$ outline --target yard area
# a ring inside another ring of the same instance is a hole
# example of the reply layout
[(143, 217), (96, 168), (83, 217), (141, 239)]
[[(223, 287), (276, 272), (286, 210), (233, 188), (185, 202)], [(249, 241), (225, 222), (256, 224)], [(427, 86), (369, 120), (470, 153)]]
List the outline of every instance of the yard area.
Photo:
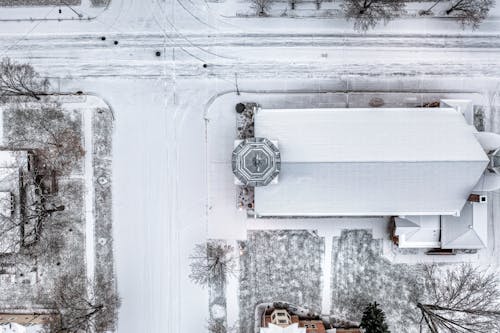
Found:
[(420, 269), (418, 265), (398, 264), (392, 264), (382, 256), (382, 239), (374, 239), (370, 230), (344, 230), (340, 237), (333, 238), (332, 255), (332, 274), (331, 279), (332, 301), (332, 314), (356, 321), (360, 321), (364, 307), (370, 302), (377, 301), (385, 312), (392, 332), (418, 332), (417, 324), (420, 319), (418, 310), (412, 301), (418, 298), (422, 289), (422, 280), (418, 279)]
[(324, 239), (318, 236), (314, 231), (304, 230), (272, 230), (262, 231), (249, 231), (247, 240), (239, 243), (242, 253), (240, 260), (240, 333), (252, 333), (254, 326), (254, 315), (256, 305), (263, 302), (282, 301), (293, 303), (319, 312), (321, 305), (321, 265), (324, 252)]
[[(80, 272), (85, 271), (85, 226), (83, 166), (83, 160), (74, 159), (69, 161), (65, 160), (58, 164), (66, 173), (66, 177), (57, 177), (57, 191), (43, 198), (45, 207), (65, 207), (61, 210), (53, 212), (47, 211), (36, 218), (41, 225), (35, 236), (37, 240), (27, 245), (22, 245), (19, 251), (0, 254), (0, 308), (4, 311), (8, 309), (43, 309), (48, 307), (53, 290), (55, 281), (64, 276), (78, 276)], [(66, 135), (71, 127), (72, 138), (83, 143), (82, 114), (80, 110), (61, 110), (43, 118), (32, 117), (32, 123), (26, 120), (26, 116), (31, 113), (29, 108), (23, 109), (12, 109), (3, 110), (3, 142), (13, 149), (20, 148), (27, 148), (28, 143), (33, 144), (29, 148), (42, 149), (51, 142), (47, 138), (49, 133), (56, 133), (59, 127), (55, 127), (48, 131), (36, 121), (45, 122), (49, 124), (53, 121), (56, 126), (66, 127)], [(30, 213), (33, 207), (26, 204), (27, 216), (23, 219), (30, 221), (35, 218), (34, 213)], [(44, 151), (47, 157), (50, 152)], [(70, 139), (68, 134), (65, 140)]]
[[(54, 295), (61, 287), (60, 281), (70, 278), (75, 285), (84, 286), (90, 281), (95, 299), (104, 303), (116, 295), (116, 281), (114, 275), (111, 204), (111, 179), (113, 115), (100, 99), (84, 96), (65, 96), (42, 106), (26, 104), (21, 109), (15, 104), (7, 104), (1, 109), (3, 121), (3, 144), (12, 150), (29, 149), (37, 162), (32, 162), (32, 173), (22, 174), (26, 178), (48, 168), (56, 171), (56, 191), (40, 199), (33, 195), (42, 215), (35, 215), (37, 211), (27, 204), (22, 207), (26, 212), (35, 211), (31, 214), (40, 225), (36, 232), (36, 240), (28, 245), (21, 243), (19, 250), (0, 254), (0, 309), (4, 312), (11, 311), (54, 311)], [(100, 316), (97, 320), (98, 325), (104, 320)], [(23, 193), (14, 193), (16, 197)]]

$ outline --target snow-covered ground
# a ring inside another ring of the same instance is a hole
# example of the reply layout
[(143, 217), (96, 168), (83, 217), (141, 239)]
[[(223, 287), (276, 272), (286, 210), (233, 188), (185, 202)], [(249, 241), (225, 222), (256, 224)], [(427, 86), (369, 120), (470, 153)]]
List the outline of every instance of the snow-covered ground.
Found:
[[(20, 310), (43, 309), (52, 301), (47, 297), (56, 280), (62, 275), (85, 271), (89, 279), (93, 281), (95, 272), (101, 275), (106, 272), (100, 265), (103, 258), (96, 258), (94, 233), (101, 228), (95, 228), (95, 214), (100, 215), (99, 210), (95, 208), (94, 181), (96, 150), (93, 145), (101, 137), (105, 137), (107, 133), (95, 132), (92, 126), (98, 111), (106, 114), (110, 111), (105, 103), (95, 96), (80, 96), (64, 95), (47, 98), (61, 104), (64, 116), (68, 122), (66, 126), (74, 121), (77, 126), (77, 135), (81, 138), (83, 147), (88, 153), (82, 161), (73, 161), (72, 170), (68, 177), (61, 176), (58, 180), (59, 193), (54, 197), (52, 204), (64, 204), (64, 211), (55, 213), (47, 218), (49, 222), (44, 229), (47, 243), (56, 239), (61, 251), (56, 251), (51, 247), (42, 247), (31, 257), (25, 253), (2, 257), (2, 284), (2, 306), (5, 312), (8, 308)], [(36, 143), (23, 145), (18, 137), (10, 132), (15, 121), (7, 117), (12, 113), (14, 102), (1, 105), (0, 116), (3, 121), (3, 129), (5, 136), (1, 138), (3, 147), (11, 145), (15, 147), (37, 147)], [(29, 128), (26, 133), (27, 137), (44, 136), (45, 132), (36, 132), (37, 127), (23, 122), (24, 128)], [(103, 259), (113, 268), (113, 257)], [(112, 220), (106, 219), (103, 224), (109, 226)], [(18, 264), (24, 259), (23, 265)]]
[[(219, 150), (207, 146), (207, 128), (223, 117), (207, 110), (223, 98), (227, 104), (221, 112), (231, 112), (236, 101), (252, 101), (259, 92), (268, 94), (274, 107), (309, 105), (336, 106), (347, 103), (343, 91), (402, 91), (406, 103), (414, 103), (415, 92), (432, 91), (477, 93), (482, 104), (500, 104), (497, 94), (500, 87), (500, 24), (498, 7), (477, 32), (461, 31), (454, 22), (431, 19), (400, 19), (364, 35), (353, 34), (350, 23), (340, 19), (295, 19), (226, 18), (218, 14), (217, 4), (203, 1), (181, 1), (191, 14), (175, 0), (113, 0), (110, 6), (94, 19), (86, 21), (70, 21), (0, 22), (0, 55), (31, 63), (43, 74), (51, 76), (54, 89), (63, 92), (82, 91), (98, 95), (110, 105), (115, 116), (113, 163), (113, 208), (117, 282), (123, 302), (120, 313), (119, 332), (170, 332), (205, 332), (208, 315), (208, 293), (188, 280), (188, 257), (194, 244), (215, 237), (235, 240), (245, 238), (248, 230), (283, 228), (318, 230), (320, 237), (340, 235), (344, 221), (306, 220), (248, 220), (234, 209), (226, 215), (210, 205), (210, 199), (233, 209), (236, 195), (229, 186), (232, 176), (229, 171), (217, 172), (209, 164), (225, 161), (210, 160)], [(373, 230), (373, 237), (381, 239), (385, 234), (377, 219), (348, 221), (354, 227)], [(221, 147), (231, 146), (234, 127), (222, 127)], [(232, 279), (227, 289), (228, 304), (237, 304), (238, 289)], [(487, 118), (489, 127), (500, 131), (500, 117), (493, 113)], [(500, 263), (496, 248), (491, 250), (489, 262)], [(230, 323), (238, 316), (238, 311), (227, 309)], [(500, 196), (496, 193), (490, 201), (492, 206), (500, 204)], [(210, 176), (224, 180), (211, 185)], [(492, 220), (496, 219), (499, 210), (492, 210)], [(236, 89), (248, 94), (236, 95)], [(318, 304), (328, 306), (330, 300)], [(491, 237), (500, 238), (498, 231)], [(353, 98), (363, 104), (366, 100)]]
[(260, 230), (249, 232), (248, 240), (241, 243), (240, 268), (240, 326), (241, 332), (253, 333), (255, 307), (261, 303), (277, 301), (282, 301), (303, 306), (316, 312), (320, 312), (321, 300), (321, 264), (324, 251), (324, 239), (315, 233), (304, 230)]
[[(90, 20), (94, 19), (106, 9), (107, 0), (88, 0), (66, 1), (51, 0), (39, 1), (9, 1), (7, 0), (0, 3), (0, 22), (19, 21), (55, 21), (60, 22), (68, 20)], [(23, 6), (23, 4), (32, 4), (32, 6)], [(35, 7), (33, 4), (43, 4)], [(96, 7), (93, 3), (100, 4)]]

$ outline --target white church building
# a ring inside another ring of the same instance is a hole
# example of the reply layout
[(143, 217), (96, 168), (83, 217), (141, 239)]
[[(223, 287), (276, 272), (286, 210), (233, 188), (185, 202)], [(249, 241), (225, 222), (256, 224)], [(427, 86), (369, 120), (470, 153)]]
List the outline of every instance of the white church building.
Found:
[[(478, 248), (486, 246), (486, 192), (500, 187), (499, 161), (500, 135), (490, 133), (478, 132), (472, 124), (472, 103), (468, 101), (442, 100), (440, 108), (348, 108), (302, 109), (258, 109), (254, 115), (254, 141), (264, 140), (268, 148), (251, 149), (252, 142), (238, 141), (233, 156), (233, 170), (237, 184), (249, 184), (254, 187), (254, 212), (257, 217), (322, 217), (345, 216), (394, 216), (401, 247), (441, 247)], [(470, 194), (481, 194), (481, 202), (469, 202)], [(268, 178), (256, 181), (260, 174)], [(237, 155), (247, 147), (245, 155)]]

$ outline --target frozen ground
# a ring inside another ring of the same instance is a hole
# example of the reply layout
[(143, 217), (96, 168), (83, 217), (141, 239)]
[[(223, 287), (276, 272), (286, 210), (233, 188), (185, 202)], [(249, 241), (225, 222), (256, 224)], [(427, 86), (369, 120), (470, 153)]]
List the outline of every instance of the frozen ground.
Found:
[(247, 240), (240, 242), (241, 255), (240, 260), (240, 333), (253, 333), (255, 322), (254, 316), (256, 306), (261, 303), (277, 301), (282, 301), (300, 305), (319, 313), (321, 306), (321, 267), (324, 250), (324, 240), (313, 232), (302, 230), (277, 230), (273, 231), (250, 231)]
[[(53, 204), (66, 206), (64, 210), (48, 216), (43, 231), (43, 239), (31, 249), (35, 255), (25, 251), (8, 255), (2, 255), (0, 260), (1, 274), (0, 292), (1, 308), (25, 309), (30, 307), (43, 309), (50, 297), (51, 289), (55, 280), (64, 274), (73, 274), (85, 270), (85, 223), (84, 204), (85, 192), (83, 172), (83, 161), (74, 161), (71, 167), (70, 177), (58, 178), (59, 191), (56, 197), (50, 199)], [(17, 118), (12, 117), (13, 112), (10, 108), (14, 104), (8, 104), (1, 109), (3, 121), (3, 144), (24, 147), (27, 143), (12, 133), (12, 129), (16, 124)], [(68, 107), (64, 113), (67, 123), (75, 124), (75, 131), (84, 141), (84, 130), (82, 124), (83, 115), (81, 109)], [(29, 138), (35, 138), (42, 137), (47, 134), (29, 130), (30, 124), (24, 124), (26, 129), (25, 136)], [(51, 242), (52, 246), (43, 247), (45, 242)]]
[(343, 231), (340, 237), (335, 237), (333, 241), (332, 254), (331, 286), (332, 294), (332, 313), (353, 321), (360, 321), (364, 307), (371, 302), (377, 301), (386, 313), (387, 321), (390, 325), (393, 332), (418, 332), (418, 310), (412, 301), (417, 300), (422, 290), (421, 281), (418, 280), (419, 272), (419, 265), (397, 264), (392, 264), (383, 255), (381, 239), (373, 239), (371, 231), (362, 230)]
[[(299, 220), (242, 220), (241, 214), (232, 212), (219, 221), (210, 216), (208, 174), (205, 118), (208, 106), (220, 96), (226, 96), (228, 104), (255, 96), (236, 95), (236, 88), (243, 92), (269, 92), (282, 95), (269, 101), (276, 106), (299, 106), (315, 104), (334, 107), (339, 100), (335, 92), (354, 91), (400, 91), (410, 94), (425, 91), (454, 91), (480, 93), (493, 104), (500, 104), (496, 96), (500, 86), (499, 32), (498, 11), (475, 33), (459, 31), (455, 23), (433, 19), (399, 20), (365, 35), (352, 34), (351, 24), (338, 19), (312, 20), (225, 18), (217, 14), (214, 3), (195, 0), (181, 1), (191, 14), (176, 1), (140, 0), (112, 1), (108, 8), (91, 20), (58, 22), (56, 13), (45, 10), (36, 14), (54, 18), (54, 21), (1, 22), (0, 55), (32, 63), (36, 69), (52, 78), (55, 90), (63, 92), (85, 91), (96, 94), (107, 100), (115, 115), (112, 177), (114, 229), (118, 284), (123, 303), (120, 313), (119, 332), (170, 332), (205, 332), (208, 315), (208, 293), (188, 281), (188, 257), (194, 243), (202, 242), (214, 232), (224, 231), (228, 239), (244, 239), (249, 229), (296, 229), (318, 230), (320, 237), (339, 235), (346, 222), (352, 228), (373, 229), (373, 238), (380, 239), (386, 235), (378, 220)], [(238, 319), (237, 281), (232, 280), (227, 287), (228, 322)], [(234, 203), (236, 195), (227, 186), (229, 173), (218, 172), (221, 180), (217, 202)], [(500, 131), (500, 117), (493, 113), (487, 116), (487, 126)], [(492, 248), (485, 262), (499, 263), (498, 248)], [(297, 95), (299, 91), (320, 92), (321, 98), (316, 95)], [(500, 206), (500, 196), (496, 193), (490, 204)], [(330, 308), (324, 296), (316, 303)], [(492, 210), (492, 221), (498, 217), (498, 210)], [(498, 232), (491, 234), (493, 239), (500, 237)], [(233, 112), (230, 107), (222, 112)]]
[(93, 20), (106, 9), (111, 0), (68, 0), (64, 1), (58, 0), (0, 0), (0, 6), (2, 9), (0, 12), (0, 22), (6, 23), (9, 22), (20, 22), (24, 21), (31, 22), (48, 22), (53, 21), (57, 22), (70, 21), (84, 21)]
[[(64, 96), (50, 97), (61, 103), (66, 118), (74, 121), (83, 146), (87, 153), (82, 160), (73, 162), (70, 175), (58, 177), (58, 194), (51, 200), (57, 205), (61, 204), (66, 207), (63, 211), (54, 213), (47, 218), (42, 234), (44, 240), (34, 249), (36, 256), (21, 252), (17, 254), (0, 256), (0, 271), (1, 307), (4, 311), (9, 308), (21, 310), (37, 309), (41, 310), (47, 307), (53, 283), (61, 276), (74, 274), (87, 271), (86, 276), (78, 274), (83, 279), (95, 280), (99, 288), (111, 288), (101, 292), (110, 293), (114, 292), (114, 263), (112, 243), (111, 192), (110, 182), (111, 147), (113, 119), (108, 106), (95, 96)], [(9, 117), (11, 104), (4, 104), (2, 108), (2, 147), (8, 144), (25, 146), (11, 132), (13, 118)], [(25, 132), (28, 137), (40, 137), (40, 133)], [(48, 241), (51, 245), (45, 246)], [(55, 250), (58, 245), (61, 249)]]
[[(229, 0), (225, 1), (181, 0), (177, 1), (149, 0), (130, 0), (112, 1), (107, 7), (93, 8), (92, 3), (104, 4), (104, 0), (83, 0), (82, 5), (74, 8), (86, 22), (80, 20), (79, 16), (66, 7), (61, 16), (56, 8), (52, 9), (39, 7), (34, 10), (12, 10), (0, 13), (0, 21), (4, 19), (9, 34), (17, 32), (22, 34), (33, 33), (29, 31), (60, 33), (71, 33), (92, 32), (96, 33), (131, 32), (150, 32), (165, 33), (167, 42), (171, 42), (170, 38), (190, 33), (195, 33), (215, 39), (219, 38), (225, 33), (233, 33), (241, 36), (244, 34), (269, 32), (276, 33), (337, 34), (352, 33), (352, 22), (347, 22), (342, 18), (324, 18), (320, 19), (279, 17), (273, 18), (248, 18), (235, 16), (238, 11), (248, 12), (248, 4), (244, 1)], [(450, 20), (433, 17), (427, 18), (410, 18), (406, 17), (390, 23), (386, 26), (381, 25), (373, 33), (396, 34), (401, 35), (410, 34), (463, 35), (457, 23)], [(499, 5), (491, 10), (491, 17), (473, 34), (478, 35), (486, 34), (496, 35), (500, 10)], [(18, 25), (17, 19), (34, 20), (23, 25)], [(45, 22), (40, 26), (39, 21)]]
[(105, 105), (99, 105), (91, 115), (92, 148), (93, 158), (92, 162), (93, 166), (91, 175), (92, 179), (94, 201), (92, 204), (92, 213), (95, 218), (94, 223), (93, 238), (92, 238), (95, 261), (94, 270), (91, 275), (95, 278), (98, 288), (105, 293), (112, 295), (116, 290), (116, 274), (114, 262), (112, 200), (112, 137), (114, 119), (110, 109)]

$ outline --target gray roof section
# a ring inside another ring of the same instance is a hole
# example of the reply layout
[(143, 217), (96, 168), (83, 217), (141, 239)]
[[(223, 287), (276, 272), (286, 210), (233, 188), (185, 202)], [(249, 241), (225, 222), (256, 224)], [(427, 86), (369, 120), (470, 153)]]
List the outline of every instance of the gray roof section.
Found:
[(460, 216), (456, 217), (452, 216), (442, 216), (442, 248), (447, 249), (479, 249), (487, 246), (487, 203), (475, 203), (467, 202), (461, 212)]
[(233, 151), (232, 156), (232, 169), (235, 176), (242, 184), (249, 186), (264, 186), (268, 184), (279, 174), (281, 165), (280, 160), (280, 153), (277, 147), (269, 140), (265, 138), (250, 138), (242, 141)]

